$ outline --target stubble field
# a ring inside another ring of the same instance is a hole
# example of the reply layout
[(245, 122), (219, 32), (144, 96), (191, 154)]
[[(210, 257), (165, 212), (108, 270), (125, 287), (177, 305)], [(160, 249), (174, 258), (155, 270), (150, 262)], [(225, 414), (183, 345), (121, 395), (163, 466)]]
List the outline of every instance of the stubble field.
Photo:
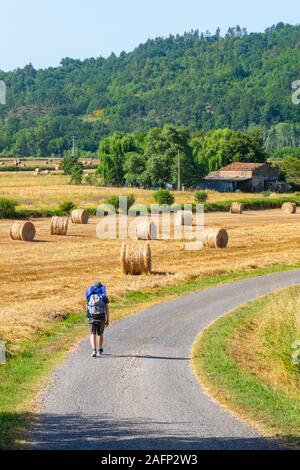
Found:
[(213, 213), (205, 215), (205, 226), (210, 227), (226, 227), (229, 235), (229, 247), (225, 250), (215, 250), (185, 251), (185, 242), (181, 240), (172, 241), (160, 240), (150, 242), (153, 256), (153, 275), (125, 276), (120, 272), (119, 259), (121, 240), (100, 240), (96, 235), (97, 218), (91, 218), (88, 226), (70, 225), (67, 237), (50, 236), (49, 231), (50, 219), (34, 220), (37, 230), (36, 242), (31, 243), (11, 241), (8, 236), (8, 231), (11, 221), (5, 220), (0, 221), (0, 283), (1, 287), (0, 306), (0, 338), (9, 342), (13, 350), (20, 339), (29, 338), (37, 331), (44, 328), (50, 315), (76, 311), (84, 306), (84, 292), (87, 286), (96, 280), (100, 280), (107, 284), (110, 296), (117, 301), (127, 292), (145, 289), (150, 290), (175, 283), (222, 274), (231, 273), (271, 266), (277, 264), (293, 264), (300, 261), (300, 214), (290, 215), (283, 214), (280, 210), (268, 211), (248, 211), (241, 215), (232, 215), (228, 213)]
[[(148, 204), (154, 202), (153, 195), (154, 191), (128, 188), (108, 188), (92, 186), (78, 186), (69, 184), (70, 178), (56, 172), (49, 175), (42, 175), (36, 176), (31, 172), (0, 172), (0, 195), (13, 198), (19, 201), (21, 208), (30, 209), (55, 209), (58, 205), (66, 200), (70, 200), (81, 207), (85, 208), (88, 207), (97, 208), (99, 204), (103, 203), (107, 197), (114, 195), (124, 195), (133, 193), (136, 197), (137, 203)], [(254, 198), (262, 196), (257, 194), (244, 194), (240, 195), (231, 193), (219, 193), (212, 191), (208, 191), (208, 201), (211, 202), (236, 199), (240, 197), (247, 198)], [(189, 203), (194, 202), (194, 193), (189, 191), (181, 192), (174, 191), (176, 202)]]

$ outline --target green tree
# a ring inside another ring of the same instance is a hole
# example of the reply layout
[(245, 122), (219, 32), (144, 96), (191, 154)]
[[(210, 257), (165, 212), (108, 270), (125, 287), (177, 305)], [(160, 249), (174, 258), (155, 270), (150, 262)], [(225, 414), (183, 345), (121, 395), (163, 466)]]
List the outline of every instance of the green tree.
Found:
[(143, 185), (147, 183), (147, 176), (146, 171), (147, 157), (145, 154), (141, 154), (134, 152), (130, 152), (126, 154), (124, 165), (123, 168), (124, 174), (124, 178), (127, 184), (131, 186), (138, 186)]
[(296, 157), (291, 156), (288, 156), (284, 157), (280, 164), (280, 170), (287, 182), (299, 186), (300, 184), (300, 159)]
[(193, 184), (197, 179), (197, 168), (195, 164), (191, 147), (189, 143), (190, 136), (188, 132), (185, 128), (168, 124), (161, 129), (151, 129), (145, 139), (145, 153), (150, 156), (147, 160), (147, 175), (153, 185), (162, 186), (167, 182), (176, 185), (178, 182), (178, 158), (180, 158), (181, 170), (181, 181), (184, 185), (189, 186)]
[(146, 166), (145, 179), (149, 184), (150, 186), (159, 187), (165, 187), (166, 183), (171, 182), (171, 169), (172, 161), (168, 157), (168, 155), (164, 154), (152, 154), (154, 155), (148, 156)]
[(274, 151), (270, 153), (270, 158), (273, 160), (281, 160), (285, 157), (288, 156), (292, 156), (297, 158), (300, 159), (300, 147), (281, 147), (283, 148), (278, 148)]
[(83, 175), (83, 165), (80, 163), (78, 162), (72, 167), (71, 172), (71, 183), (74, 184), (81, 184)]
[(195, 159), (199, 165), (202, 174), (206, 174), (211, 171), (215, 171), (232, 162), (262, 162), (266, 160), (266, 154), (263, 145), (263, 141), (259, 132), (255, 130), (247, 132), (235, 131), (228, 129), (221, 129), (210, 132), (202, 137), (194, 138), (191, 144), (194, 150), (194, 155)]
[(78, 151), (76, 152), (74, 156), (73, 155), (71, 151), (66, 151), (63, 158), (61, 166), (62, 169), (64, 174), (67, 175), (71, 175), (73, 170), (73, 168), (77, 166), (79, 162), (79, 155)]
[(110, 184), (120, 186), (124, 185), (124, 166), (127, 153), (138, 151), (138, 144), (133, 135), (120, 132), (118, 132), (101, 141), (99, 147), (99, 157), (100, 163), (97, 172), (102, 177), (104, 184)]

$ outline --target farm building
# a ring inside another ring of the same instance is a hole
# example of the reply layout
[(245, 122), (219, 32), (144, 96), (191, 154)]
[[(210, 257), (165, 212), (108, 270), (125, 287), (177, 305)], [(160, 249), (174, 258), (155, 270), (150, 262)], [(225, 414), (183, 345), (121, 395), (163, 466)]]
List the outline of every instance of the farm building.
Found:
[(209, 173), (207, 177), (204, 178), (204, 187), (207, 189), (212, 189), (221, 192), (233, 192), (237, 191), (246, 192), (258, 192), (270, 189), (273, 191), (284, 192), (288, 190), (287, 184), (279, 181), (280, 173), (278, 169), (266, 163), (248, 163), (236, 162), (224, 167), (217, 171)]

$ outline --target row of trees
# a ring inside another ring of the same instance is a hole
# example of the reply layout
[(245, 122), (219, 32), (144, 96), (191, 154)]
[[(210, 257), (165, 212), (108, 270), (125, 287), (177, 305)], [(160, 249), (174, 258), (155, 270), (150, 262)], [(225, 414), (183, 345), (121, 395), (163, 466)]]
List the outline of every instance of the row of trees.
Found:
[(174, 186), (178, 183), (178, 162), (180, 162), (182, 184), (189, 187), (199, 184), (199, 180), (209, 172), (235, 161), (263, 162), (267, 158), (261, 134), (256, 130), (245, 132), (222, 129), (209, 132), (199, 132), (192, 135), (184, 128), (169, 124), (159, 128), (154, 128), (145, 133), (137, 135), (118, 132), (102, 140), (99, 147), (99, 156), (100, 162), (97, 172), (105, 185), (112, 185), (121, 186), (125, 184), (132, 186), (163, 187), (168, 183)]
[[(235, 161), (263, 162), (271, 156), (265, 150), (261, 132), (257, 129), (245, 132), (223, 129), (207, 132), (188, 133), (187, 129), (168, 124), (161, 128), (155, 128), (145, 133), (137, 134), (117, 132), (101, 141), (99, 147), (99, 164), (96, 175), (91, 174), (84, 176), (84, 183), (89, 184), (100, 184), (116, 186), (159, 187), (176, 186), (178, 182), (178, 166), (180, 162), (181, 183), (188, 187), (197, 186), (201, 178), (212, 171), (216, 171), (221, 167)], [(272, 159), (279, 166), (283, 178), (297, 187), (300, 185), (300, 147), (284, 147), (276, 149), (271, 155)], [(82, 152), (78, 148), (74, 156), (70, 151), (65, 151), (62, 167), (65, 174), (71, 176), (71, 183), (80, 184), (83, 178), (83, 167), (79, 160)]]

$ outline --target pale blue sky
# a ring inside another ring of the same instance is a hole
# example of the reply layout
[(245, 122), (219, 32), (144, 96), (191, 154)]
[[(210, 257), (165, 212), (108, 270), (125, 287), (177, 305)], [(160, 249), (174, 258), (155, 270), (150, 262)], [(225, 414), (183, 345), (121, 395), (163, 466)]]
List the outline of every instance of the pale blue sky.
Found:
[(179, 33), (192, 29), (215, 31), (219, 25), (223, 33), (231, 26), (239, 25), (247, 27), (248, 31), (262, 31), (267, 27), (280, 21), (296, 24), (300, 22), (299, 0), (248, 0), (97, 0), (0, 0), (0, 70), (10, 70), (31, 63), (37, 68), (58, 65), (63, 57), (81, 58), (102, 56), (107, 56), (113, 51), (119, 54), (122, 50), (129, 51), (148, 38)]

